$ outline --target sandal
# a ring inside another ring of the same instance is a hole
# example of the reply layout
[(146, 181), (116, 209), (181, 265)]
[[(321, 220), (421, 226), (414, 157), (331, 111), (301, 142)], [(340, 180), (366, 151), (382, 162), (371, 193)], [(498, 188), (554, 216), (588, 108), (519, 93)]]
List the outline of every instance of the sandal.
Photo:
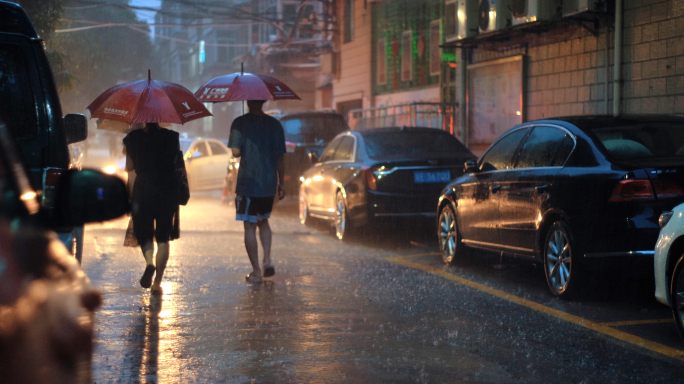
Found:
[(152, 284), (152, 279), (156, 269), (154, 265), (148, 264), (150, 265), (147, 265), (143, 275), (140, 280), (140, 283), (141, 287), (145, 288), (149, 288)]
[(262, 283), (262, 279), (260, 279), (255, 277), (253, 272), (252, 272), (245, 277), (245, 280), (249, 283)]
[(264, 265), (264, 270), (263, 277), (270, 277), (275, 275), (275, 268), (271, 265)]

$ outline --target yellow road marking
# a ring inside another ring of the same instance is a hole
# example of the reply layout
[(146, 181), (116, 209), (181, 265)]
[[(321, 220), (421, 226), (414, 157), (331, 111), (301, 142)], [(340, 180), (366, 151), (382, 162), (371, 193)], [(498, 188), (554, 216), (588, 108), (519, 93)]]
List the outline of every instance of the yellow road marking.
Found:
[(675, 321), (671, 318), (667, 319), (661, 319), (639, 320), (629, 321), (615, 322), (611, 322), (599, 323), (602, 325), (612, 327), (624, 326), (633, 325), (652, 324), (665, 323), (671, 323)]
[(392, 261), (396, 259), (398, 260), (401, 259), (406, 259), (415, 258), (423, 256), (430, 256), (439, 255), (439, 253), (435, 252), (431, 252), (433, 253), (414, 254), (389, 258), (386, 259)]
[(438, 268), (410, 262), (405, 260), (408, 256), (386, 258), (386, 260), (411, 268), (421, 270), (478, 290), (551, 316), (612, 337), (621, 341), (635, 345), (666, 356), (682, 361), (684, 361), (684, 351), (669, 347), (610, 327), (604, 324), (598, 323), (548, 307), (530, 300), (525, 299), (452, 274)]

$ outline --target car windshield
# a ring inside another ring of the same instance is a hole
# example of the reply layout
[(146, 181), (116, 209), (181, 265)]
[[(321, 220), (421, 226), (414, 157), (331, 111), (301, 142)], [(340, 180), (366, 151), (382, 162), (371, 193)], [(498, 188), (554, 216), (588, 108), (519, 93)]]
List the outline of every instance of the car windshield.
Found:
[(384, 132), (370, 132), (362, 134), (366, 145), (366, 150), (369, 156), (376, 159), (380, 158), (384, 159), (391, 158), (420, 158), (471, 155), (470, 151), (456, 138), (440, 130), (433, 130), (409, 131), (401, 131), (397, 130)]
[(592, 131), (610, 154), (615, 158), (622, 160), (645, 159), (661, 157), (671, 157), (684, 156), (684, 128), (681, 123), (669, 122), (650, 122), (646, 123), (600, 128), (596, 128)]
[(340, 115), (322, 115), (320, 116), (303, 116), (288, 118), (281, 120), (285, 133), (285, 137), (286, 141), (296, 143), (315, 143), (322, 139), (324, 144), (329, 142), (338, 134), (348, 130), (348, 126)]

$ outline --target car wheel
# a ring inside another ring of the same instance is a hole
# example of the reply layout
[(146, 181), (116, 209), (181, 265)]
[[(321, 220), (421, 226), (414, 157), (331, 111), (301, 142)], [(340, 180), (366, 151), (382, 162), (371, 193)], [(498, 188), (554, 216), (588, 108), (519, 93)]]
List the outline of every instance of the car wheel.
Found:
[(299, 197), (299, 219), (301, 223), (301, 224), (306, 225), (311, 222), (308, 212), (308, 203), (306, 200), (305, 194), (303, 188), (300, 188)]
[(675, 322), (676, 327), (680, 337), (684, 339), (684, 254), (677, 263), (671, 278), (670, 287), (670, 304)]
[(340, 240), (348, 240), (350, 236), (350, 231), (347, 212), (346, 202), (344, 197), (341, 191), (338, 191), (336, 196), (335, 215), (335, 231), (336, 237)]
[(461, 237), (458, 231), (455, 213), (451, 205), (447, 204), (441, 209), (438, 224), (438, 237), (442, 259), (447, 264), (452, 263), (457, 256), (463, 254), (465, 250), (465, 247), (461, 241)]
[(577, 261), (573, 259), (574, 244), (569, 227), (564, 221), (557, 221), (551, 226), (547, 232), (543, 255), (546, 280), (549, 288), (555, 297), (568, 298), (576, 293), (578, 283), (579, 267)]

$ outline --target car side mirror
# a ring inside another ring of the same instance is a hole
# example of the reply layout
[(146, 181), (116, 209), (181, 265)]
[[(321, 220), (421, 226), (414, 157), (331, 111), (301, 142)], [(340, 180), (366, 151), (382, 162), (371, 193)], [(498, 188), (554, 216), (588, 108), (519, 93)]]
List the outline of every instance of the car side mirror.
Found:
[(70, 144), (80, 142), (86, 140), (88, 135), (87, 122), (85, 115), (81, 114), (67, 114), (63, 119), (67, 144)]
[(314, 151), (312, 151), (308, 153), (309, 160), (312, 165), (313, 165), (319, 162), (318, 154)]
[(476, 173), (478, 170), (477, 164), (475, 161), (469, 160), (470, 161), (466, 161), (464, 165), (464, 172), (465, 174), (472, 173)]
[(59, 177), (55, 197), (55, 218), (58, 226), (79, 226), (87, 223), (104, 221), (117, 218), (129, 212), (130, 208), (128, 200), (128, 195), (125, 183), (119, 177), (105, 174), (95, 170), (69, 170)]

